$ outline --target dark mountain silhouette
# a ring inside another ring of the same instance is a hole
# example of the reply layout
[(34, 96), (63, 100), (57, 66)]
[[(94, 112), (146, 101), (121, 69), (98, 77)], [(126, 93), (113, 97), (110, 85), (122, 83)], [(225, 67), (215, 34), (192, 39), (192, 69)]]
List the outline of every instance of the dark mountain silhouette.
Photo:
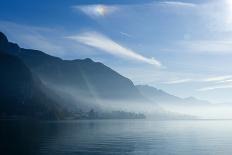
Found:
[[(20, 55), (20, 57), (24, 62), (30, 66), (33, 71), (37, 73), (42, 80), (47, 83), (56, 86), (61, 86), (64, 88), (70, 88), (78, 94), (101, 98), (106, 99), (132, 99), (134, 98), (139, 99), (141, 96), (133, 84), (130, 80), (122, 76), (111, 69), (100, 63), (97, 63), (91, 60), (92, 59), (76, 60), (70, 61), (58, 59), (54, 57), (48, 57), (42, 53), (38, 51), (31, 51), (23, 50), (23, 54)], [(41, 60), (44, 62), (38, 61), (32, 61), (35, 60)], [(42, 57), (39, 59), (37, 58)]]
[(108, 67), (101, 63), (95, 62), (88, 58), (83, 60), (63, 60), (59, 58), (49, 55), (37, 50), (33, 50), (20, 48), (17, 44), (10, 43), (2, 32), (0, 35), (0, 48), (6, 51), (10, 54), (14, 55), (20, 58), (31, 70), (34, 73), (39, 77), (42, 82), (52, 88), (57, 89), (62, 89), (58, 91), (72, 92), (70, 93), (78, 98), (87, 98), (110, 100), (131, 100), (144, 101), (145, 99), (136, 88), (132, 82), (128, 79), (122, 76)]
[(95, 109), (98, 113), (103, 110), (101, 106), (105, 104), (129, 103), (138, 102), (148, 102), (148, 100), (144, 98), (130, 80), (122, 76), (108, 67), (101, 63), (95, 62), (88, 58), (81, 60), (64, 60), (47, 54), (37, 50), (26, 49), (20, 48), (17, 44), (9, 42), (6, 36), (0, 32), (1, 69), (1, 74), (5, 75), (1, 77), (1, 107), (2, 107), (0, 112), (4, 115), (25, 115), (30, 116), (35, 115), (47, 118), (52, 117), (56, 118), (61, 115), (63, 116), (72, 117), (77, 114), (83, 115), (83, 111), (88, 111), (91, 109)]
[(47, 118), (59, 118), (63, 117), (68, 118), (88, 118), (85, 113), (92, 109), (100, 115), (105, 113), (110, 114), (112, 112), (104, 112), (104, 110), (119, 110), (117, 109), (108, 109), (114, 105), (125, 107), (139, 106), (152, 106), (155, 113), (159, 113), (159, 117), (163, 117), (164, 115), (173, 117), (173, 115), (159, 107), (156, 103), (160, 103), (164, 104), (174, 103), (193, 102), (194, 98), (185, 99), (179, 98), (154, 88), (146, 86), (135, 86), (130, 79), (124, 77), (102, 63), (96, 62), (88, 58), (81, 60), (63, 60), (57, 57), (52, 56), (37, 50), (20, 48), (17, 44), (9, 42), (6, 36), (0, 32), (1, 69), (0, 71), (3, 75), (0, 80), (2, 85), (0, 89), (1, 101), (0, 105), (1, 107), (0, 113), (8, 115), (24, 115)]
[(1, 117), (12, 116), (19, 117), (23, 116), (26, 117), (30, 117), (46, 119), (59, 119), (61, 116), (62, 110), (60, 106), (56, 104), (56, 102), (51, 99), (42, 91), (44, 88), (40, 81), (35, 77), (24, 63), (18, 58), (14, 56), (8, 54), (0, 50), (0, 109), (0, 113)]
[(151, 100), (156, 102), (157, 103), (161, 105), (171, 105), (192, 106), (207, 105), (211, 104), (208, 101), (200, 100), (193, 97), (183, 98), (178, 97), (170, 94), (162, 90), (158, 89), (157, 88), (146, 85), (138, 85), (136, 86), (142, 95)]

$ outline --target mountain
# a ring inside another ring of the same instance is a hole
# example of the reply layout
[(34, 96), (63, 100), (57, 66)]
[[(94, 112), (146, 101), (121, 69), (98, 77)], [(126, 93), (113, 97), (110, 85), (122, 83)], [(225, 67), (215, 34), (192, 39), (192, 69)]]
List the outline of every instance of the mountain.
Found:
[(143, 97), (136, 88), (132, 82), (132, 81), (122, 76), (113, 70), (101, 63), (95, 62), (88, 58), (83, 60), (63, 60), (59, 58), (46, 54), (40, 51), (36, 50), (25, 49), (21, 48), (16, 44), (9, 42), (2, 32), (0, 35), (1, 44), (0, 49), (7, 49), (8, 53), (16, 56), (20, 58), (43, 82), (51, 87), (56, 88), (62, 88), (62, 90), (69, 90), (73, 92), (80, 97), (85, 96), (93, 98), (97, 98), (109, 100), (132, 100), (130, 99), (137, 100), (143, 99)]
[(142, 95), (151, 100), (156, 102), (157, 103), (162, 106), (162, 105), (183, 106), (199, 106), (210, 105), (210, 102), (204, 100), (200, 100), (193, 97), (183, 98), (178, 97), (170, 94), (162, 90), (146, 85), (136, 85), (137, 89), (139, 90)]
[(14, 56), (8, 54), (0, 50), (0, 110), (0, 116), (3, 117), (11, 116), (20, 117), (26, 117), (46, 119), (59, 119), (61, 116), (62, 110), (60, 106), (54, 101), (50, 98), (42, 91), (44, 88), (41, 82), (34, 76), (26, 65), (18, 58)]
[[(6, 36), (0, 32), (0, 50), (2, 54), (1, 63), (1, 74), (5, 74), (0, 78), (2, 87), (0, 87), (2, 101), (0, 104), (3, 113), (8, 112), (13, 115), (27, 114), (41, 116), (47, 118), (51, 117), (58, 118), (62, 116), (66, 118), (88, 118), (89, 111), (93, 111), (99, 115), (106, 116), (111, 118), (112, 111), (124, 110), (127, 111), (124, 116), (131, 116), (131, 114), (127, 112), (143, 112), (147, 111), (149, 114), (156, 113), (155, 117), (158, 118), (164, 117), (173, 118), (174, 116), (183, 117), (183, 116), (176, 113), (169, 112), (158, 106), (156, 103), (178, 103), (186, 99), (176, 97), (165, 92), (148, 86), (135, 86), (132, 81), (116, 72), (110, 68), (99, 62), (95, 62), (89, 58), (81, 60), (63, 60), (60, 58), (49, 55), (41, 51), (37, 50), (20, 48), (17, 44), (9, 42)], [(194, 99), (187, 99), (192, 101)]]
[(87, 111), (93, 108), (96, 110), (101, 110), (102, 106), (121, 105), (126, 105), (130, 103), (139, 103), (150, 102), (145, 98), (141, 94), (134, 85), (132, 81), (116, 72), (110, 68), (99, 62), (95, 62), (89, 58), (81, 60), (80, 59), (72, 60), (63, 60), (57, 57), (49, 55), (41, 51), (37, 50), (20, 48), (17, 44), (9, 42), (6, 36), (2, 33), (0, 33), (0, 50), (7, 52), (7, 54), (16, 57), (22, 61), (35, 77), (37, 77), (44, 87), (47, 87), (44, 90), (48, 96), (71, 111), (82, 110)]
[(172, 102), (176, 103), (182, 101), (182, 99), (180, 98), (165, 92), (166, 91), (160, 90), (162, 89), (157, 89), (157, 88), (146, 85), (138, 85), (136, 86), (139, 91), (140, 91), (142, 95), (152, 100), (157, 102), (158, 103), (172, 103)]

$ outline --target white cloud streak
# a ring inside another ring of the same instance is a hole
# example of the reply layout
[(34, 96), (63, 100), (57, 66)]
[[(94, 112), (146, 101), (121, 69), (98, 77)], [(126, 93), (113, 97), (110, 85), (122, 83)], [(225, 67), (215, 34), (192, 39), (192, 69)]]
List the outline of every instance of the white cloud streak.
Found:
[(177, 44), (178, 48), (184, 51), (186, 51), (198, 53), (204, 52), (208, 53), (223, 54), (227, 54), (232, 53), (232, 41), (228, 40), (229, 41), (219, 40), (192, 40), (188, 41), (179, 41)]
[(129, 34), (124, 32), (120, 32), (120, 34), (129, 38), (133, 37), (132, 36), (132, 35)]
[(163, 84), (179, 84), (191, 82), (194, 80), (190, 79), (178, 79), (180, 80), (175, 80), (171, 81), (163, 82)]
[(204, 83), (216, 83), (214, 84), (218, 83), (216, 84), (222, 83), (226, 83), (231, 84), (232, 82), (232, 75), (226, 75), (222, 76), (216, 76), (204, 78), (186, 78), (174, 80), (167, 81), (165, 82), (161, 82), (164, 84), (176, 84), (187, 83), (191, 82)]
[(17, 43), (21, 47), (29, 49), (33, 49), (40, 50), (48, 54), (56, 56), (65, 59), (72, 59), (90, 57), (97, 55), (96, 51), (85, 46), (71, 42), (65, 38), (64, 37), (66, 33), (63, 29), (58, 29), (46, 27), (40, 27), (32, 25), (26, 25), (18, 23), (11, 22), (5, 21), (0, 21), (0, 30), (7, 35), (9, 41)]
[(232, 88), (232, 84), (229, 84), (225, 85), (219, 85), (206, 87), (198, 89), (198, 91), (207, 91), (219, 89), (227, 89)]
[(98, 4), (96, 5), (80, 5), (72, 6), (73, 9), (78, 10), (91, 17), (97, 18), (95, 17), (101, 17), (109, 15), (117, 11), (118, 9), (119, 11), (119, 7), (112, 5), (104, 5)]
[(232, 79), (229, 79), (225, 80), (219, 81), (216, 83), (231, 83), (232, 81)]
[(207, 78), (202, 81), (209, 82), (217, 82), (224, 81), (228, 79), (232, 78), (232, 75), (227, 75), (223, 76), (219, 76)]
[(196, 7), (197, 5), (198, 4), (184, 2), (176, 1), (163, 1), (165, 2), (161, 2), (159, 3), (166, 6), (177, 7)]
[(150, 58), (152, 59), (143, 56), (137, 53), (136, 52), (125, 47), (105, 36), (99, 33), (95, 32), (86, 32), (81, 34), (67, 37), (68, 38), (83, 44), (88, 46), (96, 48), (113, 55), (121, 57), (125, 59), (130, 59), (139, 61), (154, 65), (158, 67), (162, 67), (162, 65), (159, 61), (154, 58)]

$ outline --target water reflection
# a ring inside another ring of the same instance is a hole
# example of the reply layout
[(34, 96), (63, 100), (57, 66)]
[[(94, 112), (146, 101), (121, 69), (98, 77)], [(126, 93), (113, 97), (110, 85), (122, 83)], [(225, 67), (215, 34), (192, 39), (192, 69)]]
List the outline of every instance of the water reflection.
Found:
[(1, 154), (20, 154), (24, 155), (31, 154), (35, 155), (40, 154), (48, 155), (53, 154), (59, 155), (80, 154), (92, 154), (96, 155), (101, 154), (151, 154), (194, 154), (231, 154), (232, 140), (232, 121), (155, 121), (133, 120), (84, 120), (82, 121), (47, 122), (30, 122), (2, 121), (0, 130)]

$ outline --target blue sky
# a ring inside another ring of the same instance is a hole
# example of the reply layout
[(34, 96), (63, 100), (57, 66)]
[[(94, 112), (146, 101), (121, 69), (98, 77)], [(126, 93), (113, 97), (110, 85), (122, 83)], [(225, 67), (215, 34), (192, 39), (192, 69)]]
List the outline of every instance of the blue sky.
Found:
[(21, 1), (2, 0), (0, 7), (1, 12), (0, 17), (0, 30), (7, 34), (9, 40), (19, 43), (20, 47), (38, 49), (53, 55), (66, 59), (76, 59), (89, 57), (96, 61), (100, 61), (114, 69), (123, 75), (130, 78), (136, 84), (148, 84), (162, 89), (175, 95), (183, 97), (193, 96), (215, 102), (228, 102), (232, 101), (232, 96), (230, 92), (232, 89), (232, 63), (231, 59), (232, 53), (232, 0), (190, 0), (186, 1), (182, 0), (162, 0), (158, 1), (152, 0), (143, 1), (139, 0), (109, 0), (105, 1), (101, 0), (90, 1), (86, 0), (74, 0), (64, 1), (58, 0), (35, 1), (19, 0)]

